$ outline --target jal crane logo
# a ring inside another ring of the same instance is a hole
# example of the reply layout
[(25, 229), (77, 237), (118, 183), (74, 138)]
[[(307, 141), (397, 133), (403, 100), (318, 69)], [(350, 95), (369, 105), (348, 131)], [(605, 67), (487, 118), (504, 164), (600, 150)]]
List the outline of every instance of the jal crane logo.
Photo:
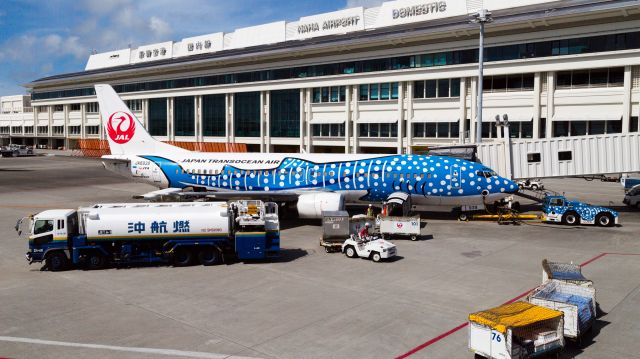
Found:
[(110, 138), (116, 143), (120, 144), (124, 144), (130, 141), (134, 135), (135, 129), (135, 122), (130, 114), (125, 112), (118, 111), (112, 114), (107, 122), (107, 131)]

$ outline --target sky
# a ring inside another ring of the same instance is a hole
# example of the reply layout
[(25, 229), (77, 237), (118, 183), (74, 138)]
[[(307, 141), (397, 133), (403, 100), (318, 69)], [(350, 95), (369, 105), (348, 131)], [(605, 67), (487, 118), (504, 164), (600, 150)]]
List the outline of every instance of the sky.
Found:
[(17, 0), (3, 0), (0, 9), (0, 96), (13, 95), (27, 93), (21, 85), (46, 76), (83, 70), (92, 51), (102, 52), (170, 40), (177, 41), (186, 37), (218, 32), (230, 32), (237, 28), (262, 24), (280, 20), (293, 21), (305, 16), (357, 6), (373, 7), (382, 4), (381, 0), (208, 0)]

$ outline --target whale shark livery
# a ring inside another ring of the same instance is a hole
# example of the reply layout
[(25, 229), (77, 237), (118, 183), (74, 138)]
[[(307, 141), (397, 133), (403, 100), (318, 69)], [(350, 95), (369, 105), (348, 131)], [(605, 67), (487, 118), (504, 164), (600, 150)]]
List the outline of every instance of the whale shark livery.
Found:
[(321, 218), (322, 211), (343, 209), (346, 204), (380, 203), (392, 199), (408, 200), (416, 208), (430, 208), (440, 206), (451, 208), (495, 202), (516, 191), (518, 187), (512, 180), (498, 176), (493, 170), (478, 163), (450, 157), (405, 154), (391, 155), (368, 154), (203, 153), (186, 150), (154, 139), (109, 85), (95, 85), (103, 123), (112, 154), (101, 157), (105, 168), (126, 175), (136, 181), (152, 184), (160, 189), (137, 197), (152, 200), (175, 196), (204, 196), (221, 200), (240, 198), (266, 199), (296, 204), (300, 218)]

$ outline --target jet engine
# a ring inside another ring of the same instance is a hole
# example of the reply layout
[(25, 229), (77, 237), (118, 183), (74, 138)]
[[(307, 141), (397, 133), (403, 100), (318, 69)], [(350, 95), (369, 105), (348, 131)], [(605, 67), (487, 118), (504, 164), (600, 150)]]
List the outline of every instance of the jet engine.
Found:
[(344, 209), (344, 194), (327, 192), (313, 192), (303, 194), (298, 197), (297, 206), (297, 210), (300, 218), (317, 219), (322, 218), (322, 211), (335, 211)]

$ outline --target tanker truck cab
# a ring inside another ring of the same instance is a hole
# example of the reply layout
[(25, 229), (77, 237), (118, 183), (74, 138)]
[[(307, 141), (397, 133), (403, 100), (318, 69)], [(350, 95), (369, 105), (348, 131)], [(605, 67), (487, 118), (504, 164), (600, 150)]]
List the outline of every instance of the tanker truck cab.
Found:
[(78, 233), (77, 211), (70, 209), (57, 209), (44, 211), (33, 216), (31, 220), (29, 240), (29, 251), (26, 255), (30, 263), (46, 261), (46, 267), (60, 270), (67, 266), (70, 255), (70, 238)]

